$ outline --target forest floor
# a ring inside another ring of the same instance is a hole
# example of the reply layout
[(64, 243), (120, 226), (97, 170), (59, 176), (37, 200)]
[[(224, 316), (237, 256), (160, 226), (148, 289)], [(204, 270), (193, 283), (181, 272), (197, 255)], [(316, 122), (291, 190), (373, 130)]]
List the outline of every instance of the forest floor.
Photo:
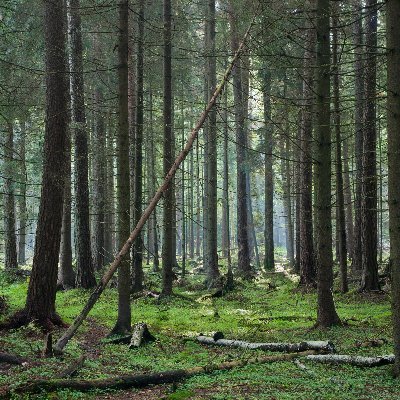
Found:
[[(365, 295), (353, 290), (346, 294), (335, 293), (336, 308), (345, 325), (327, 330), (312, 329), (316, 318), (316, 292), (305, 293), (296, 289), (296, 284), (281, 273), (272, 273), (261, 276), (252, 283), (239, 282), (236, 289), (220, 298), (210, 298), (205, 291), (201, 291), (201, 278), (188, 278), (185, 285), (174, 289), (180, 296), (167, 299), (140, 298), (132, 302), (132, 323), (145, 321), (157, 340), (138, 349), (131, 350), (125, 345), (106, 345), (103, 340), (115, 322), (117, 306), (116, 289), (107, 289), (77, 335), (68, 345), (63, 359), (40, 357), (45, 335), (32, 324), (22, 329), (0, 332), (0, 350), (13, 353), (29, 359), (28, 365), (11, 367), (0, 363), (0, 391), (35, 378), (55, 377), (83, 353), (87, 354), (87, 360), (77, 376), (81, 379), (95, 379), (131, 373), (143, 373), (200, 366), (256, 356), (260, 351), (205, 346), (188, 339), (202, 333), (222, 331), (228, 339), (241, 339), (254, 342), (294, 342), (325, 339), (334, 342), (338, 354), (380, 355), (392, 353), (391, 339), (390, 300), (387, 294)], [(349, 366), (333, 366), (301, 361), (308, 369), (301, 369), (293, 360), (268, 364), (254, 364), (232, 370), (196, 376), (176, 385), (160, 385), (137, 390), (82, 393), (66, 390), (55, 393), (41, 394), (29, 397), (37, 399), (215, 399), (305, 399), (400, 399), (400, 381), (392, 379), (390, 366), (363, 369)], [(79, 290), (71, 290), (57, 294), (57, 309), (65, 322), (70, 323), (79, 312), (90, 292)], [(27, 282), (9, 284), (0, 280), (0, 296), (7, 298), (8, 311), (0, 311), (0, 320), (24, 305), (27, 287)], [(356, 343), (382, 338), (388, 342), (377, 348), (359, 347)], [(152, 275), (146, 283), (150, 290), (159, 290), (160, 280), (156, 275)], [(60, 332), (56, 331), (53, 336), (58, 337)], [(20, 395), (14, 398), (29, 398)]]

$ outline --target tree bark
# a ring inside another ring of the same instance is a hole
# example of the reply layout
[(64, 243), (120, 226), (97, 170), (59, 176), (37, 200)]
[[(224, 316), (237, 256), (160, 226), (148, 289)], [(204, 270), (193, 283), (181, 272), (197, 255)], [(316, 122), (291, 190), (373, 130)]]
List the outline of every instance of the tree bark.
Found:
[(72, 129), (74, 141), (75, 189), (75, 200), (76, 204), (75, 223), (75, 228), (76, 270), (76, 287), (89, 288), (96, 286), (91, 250), (91, 243), (89, 221), (89, 195), (88, 172), (88, 138), (86, 122), (84, 92), (83, 63), (83, 50), (80, 11), (80, 0), (68, 0), (68, 25), (70, 52), (70, 68), (71, 72), (70, 79), (71, 104), (72, 116)]
[(62, 218), (63, 200), (65, 185), (65, 168), (67, 160), (68, 115), (67, 104), (68, 100), (67, 63), (65, 48), (66, 42), (63, 13), (64, 7), (62, 0), (56, 0), (44, 3), (45, 64), (46, 68), (46, 109), (44, 151), (44, 156), (41, 197), (32, 269), (26, 301), (26, 321), (37, 320), (44, 326), (48, 328), (49, 322), (59, 323), (60, 321), (55, 312), (55, 304), (58, 260), (59, 254)]
[(400, 19), (400, 2), (393, 0), (388, 0), (386, 5), (387, 9), (386, 21), (388, 57), (387, 66), (387, 123), (388, 145), (388, 188), (390, 251), (390, 256), (392, 276), (392, 312), (394, 347), (395, 358), (394, 373), (396, 377), (400, 376), (400, 206), (400, 186), (399, 182), (400, 166), (400, 76), (398, 70), (400, 63), (400, 38), (398, 32), (398, 22)]
[(357, 356), (343, 355), (330, 354), (326, 355), (310, 355), (306, 357), (306, 360), (322, 363), (333, 364), (338, 365), (343, 364), (360, 367), (374, 367), (381, 366), (394, 363), (394, 356), (390, 355), (377, 357), (369, 357)]
[(331, 140), (330, 117), (330, 39), (329, 35), (330, 9), (329, 0), (317, 0), (317, 67), (316, 94), (317, 98), (316, 107), (316, 159), (315, 176), (316, 204), (315, 223), (317, 239), (317, 258), (318, 262), (317, 281), (318, 308), (317, 315), (317, 324), (321, 327), (328, 327), (341, 323), (335, 308), (332, 291), (333, 285), (332, 227), (331, 218)]
[(366, 51), (367, 59), (365, 67), (365, 92), (366, 100), (364, 112), (363, 129), (362, 190), (361, 213), (361, 233), (362, 255), (362, 272), (361, 285), (360, 289), (364, 291), (376, 290), (380, 290), (378, 273), (377, 250), (377, 192), (376, 147), (377, 136), (376, 125), (376, 68), (377, 56), (376, 52), (377, 40), (377, 0), (367, 0), (366, 5), (368, 11), (366, 33)]
[(20, 124), (21, 134), (20, 132), (19, 147), (18, 151), (20, 158), (21, 165), (20, 170), (20, 192), (17, 203), (18, 205), (19, 224), (18, 239), (18, 265), (26, 265), (26, 230), (28, 221), (27, 206), (27, 200), (26, 195), (27, 187), (26, 150), (26, 122), (22, 121)]
[[(128, 108), (128, 28), (129, 0), (121, 0), (119, 3), (119, 29), (118, 50), (119, 64), (118, 73), (119, 121), (117, 142), (117, 244), (119, 248), (123, 247), (125, 240), (129, 236), (130, 218), (130, 203), (129, 148), (129, 131)], [(123, 335), (129, 333), (131, 329), (131, 313), (130, 298), (131, 284), (129, 256), (125, 254), (121, 259), (121, 265), (118, 275), (118, 314), (116, 323), (112, 331), (113, 334), (118, 334)]]

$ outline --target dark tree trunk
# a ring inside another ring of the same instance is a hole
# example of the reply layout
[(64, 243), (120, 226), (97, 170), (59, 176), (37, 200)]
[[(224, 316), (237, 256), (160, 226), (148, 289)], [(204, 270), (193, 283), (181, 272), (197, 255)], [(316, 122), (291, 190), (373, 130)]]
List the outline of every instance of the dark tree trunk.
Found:
[(400, 206), (400, 184), (399, 180), (400, 170), (400, 77), (399, 73), (400, 57), (400, 38), (398, 29), (398, 25), (400, 18), (400, 2), (395, 0), (388, 0), (386, 4), (386, 20), (388, 60), (387, 63), (387, 91), (388, 95), (387, 104), (388, 164), (388, 187), (390, 250), (390, 254), (392, 277), (392, 309), (393, 331), (395, 360), (394, 373), (397, 378), (400, 374)]
[(4, 158), (5, 156), (4, 165), (4, 229), (5, 233), (4, 237), (5, 245), (5, 269), (10, 272), (14, 271), (18, 268), (17, 253), (16, 228), (15, 219), (15, 173), (14, 169), (15, 167), (14, 160), (15, 156), (14, 141), (14, 131), (13, 124), (10, 120), (7, 124), (7, 128), (6, 139), (4, 149)]
[[(200, 199), (201, 197), (200, 184), (197, 184), (196, 187), (196, 244), (195, 253), (197, 257), (200, 257), (201, 247), (201, 215), (200, 217), (201, 203)], [(196, 180), (198, 183), (201, 182), (200, 170), (200, 166), (199, 161), (200, 160), (199, 153), (199, 142), (197, 139), (196, 144)]]
[(23, 120), (21, 123), (21, 136), (19, 140), (19, 147), (18, 151), (20, 158), (21, 162), (20, 171), (20, 192), (17, 203), (18, 205), (19, 225), (18, 238), (18, 265), (26, 265), (26, 241), (27, 213), (27, 209), (26, 192), (27, 186), (26, 181), (27, 177), (26, 160), (26, 149), (25, 142), (26, 128), (26, 124)]
[(58, 263), (61, 231), (65, 177), (65, 168), (67, 160), (68, 114), (67, 105), (68, 101), (67, 62), (65, 49), (66, 41), (64, 25), (64, 11), (63, 0), (54, 0), (50, 2), (44, 2), (45, 64), (46, 68), (46, 108), (44, 150), (44, 156), (41, 197), (32, 270), (26, 301), (26, 308), (27, 320), (37, 320), (43, 325), (48, 327), (49, 322), (60, 322), (55, 312), (55, 305)]
[(267, 270), (273, 270), (275, 266), (274, 257), (273, 216), (273, 199), (274, 195), (273, 174), (273, 133), (271, 115), (271, 74), (265, 65), (265, 69), (263, 79), (263, 96), (265, 135), (264, 139), (265, 151), (265, 159), (264, 163), (265, 173), (264, 183), (265, 193), (265, 200), (264, 211), (265, 215), (264, 228), (264, 245), (265, 249), (264, 268)]
[(355, 107), (354, 111), (355, 135), (355, 148), (356, 170), (355, 201), (354, 247), (353, 250), (353, 269), (360, 272), (362, 268), (362, 250), (361, 239), (362, 233), (361, 210), (362, 188), (362, 177), (363, 133), (364, 96), (363, 47), (363, 39), (362, 24), (363, 18), (361, 18), (362, 4), (362, 0), (354, 0), (354, 9), (356, 17), (354, 25), (354, 36), (355, 56), (354, 60), (355, 80)]
[[(316, 32), (314, 27), (311, 24), (307, 26), (307, 32), (305, 42), (306, 48), (304, 54), (303, 77), (303, 104), (301, 120), (300, 151), (300, 186), (299, 190), (300, 198), (300, 264), (300, 285), (315, 285), (316, 281), (316, 270), (313, 237), (313, 220), (312, 197), (312, 161), (313, 126), (314, 74), (315, 54)], [(314, 16), (315, 0), (308, 1), (310, 19)]]
[(361, 221), (362, 265), (361, 291), (380, 290), (378, 273), (377, 252), (377, 192), (376, 147), (377, 136), (376, 125), (376, 71), (377, 22), (377, 0), (367, 0), (366, 5), (368, 11), (366, 33), (366, 48), (367, 60), (365, 66), (365, 93), (366, 99), (364, 112), (363, 131), (363, 156), (362, 171), (363, 173), (362, 182)]
[(348, 254), (350, 258), (354, 258), (354, 242), (355, 240), (354, 235), (353, 212), (352, 192), (351, 185), (350, 177), (349, 158), (348, 140), (347, 138), (343, 140), (343, 175), (344, 193), (345, 215), (346, 228), (347, 248)]
[[(119, 95), (119, 123), (117, 141), (117, 245), (121, 249), (130, 233), (130, 202), (129, 155), (129, 130), (128, 107), (128, 31), (129, 0), (122, 0), (119, 4), (119, 33), (118, 48), (119, 66), (118, 71)], [(118, 334), (125, 334), (130, 332), (131, 328), (131, 317), (130, 296), (131, 288), (130, 265), (129, 256), (125, 256), (119, 269), (118, 276), (118, 314), (116, 324), (111, 333)]]
[[(139, 1), (138, 25), (137, 56), (137, 85), (136, 108), (135, 165), (134, 172), (134, 210), (133, 214), (134, 218), (134, 227), (138, 222), (142, 213), (143, 181), (143, 154), (142, 150), (143, 144), (143, 128), (144, 106), (144, 97), (143, 93), (144, 79), (144, 6), (144, 0)], [(142, 265), (143, 259), (143, 236), (140, 234), (134, 244), (132, 264), (132, 274), (133, 278), (132, 287), (132, 292), (140, 292), (143, 288), (143, 269)]]
[(342, 158), (342, 151), (340, 101), (340, 74), (338, 54), (338, 31), (339, 19), (338, 15), (339, 11), (340, 3), (337, 3), (334, 9), (334, 15), (332, 19), (333, 31), (333, 42), (332, 46), (333, 50), (333, 80), (334, 102), (334, 117), (336, 149), (336, 189), (337, 224), (336, 229), (338, 233), (338, 246), (339, 264), (341, 275), (341, 290), (344, 294), (348, 291), (347, 270), (347, 254), (346, 231), (344, 193)]
[[(174, 161), (174, 137), (172, 129), (172, 40), (171, 36), (172, 24), (172, 15), (171, 0), (164, 0), (164, 60), (164, 96), (163, 100), (164, 138), (163, 175), (167, 175)], [(172, 295), (173, 273), (173, 267), (176, 261), (175, 250), (175, 221), (176, 217), (175, 210), (175, 186), (173, 180), (164, 194), (163, 220), (164, 222), (162, 257), (163, 273), (162, 294), (167, 295)]]
[(70, 83), (72, 119), (72, 129), (74, 140), (75, 160), (75, 200), (76, 204), (75, 223), (75, 241), (77, 272), (76, 277), (76, 287), (89, 288), (96, 286), (91, 251), (90, 225), (89, 214), (89, 195), (88, 172), (88, 137), (86, 124), (84, 90), (83, 67), (82, 57), (83, 53), (80, 11), (80, 0), (68, 0), (68, 26), (70, 50)]
[(331, 140), (330, 117), (330, 39), (329, 35), (330, 9), (329, 0), (317, 0), (317, 19), (316, 23), (317, 33), (317, 66), (316, 89), (316, 162), (315, 174), (316, 206), (316, 216), (315, 223), (317, 239), (317, 258), (318, 262), (317, 283), (318, 306), (317, 317), (318, 326), (325, 328), (340, 323), (335, 307), (333, 297), (333, 266), (332, 243), (331, 200)]

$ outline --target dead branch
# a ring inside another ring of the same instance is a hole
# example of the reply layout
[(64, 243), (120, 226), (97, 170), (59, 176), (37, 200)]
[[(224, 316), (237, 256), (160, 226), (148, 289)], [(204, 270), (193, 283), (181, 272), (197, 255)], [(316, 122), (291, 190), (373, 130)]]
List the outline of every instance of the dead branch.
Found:
[(361, 367), (373, 367), (386, 365), (393, 364), (395, 359), (394, 355), (387, 355), (376, 357), (350, 356), (352, 355), (336, 355), (331, 354), (327, 355), (311, 355), (306, 357), (307, 360), (315, 362), (334, 364), (344, 364)]

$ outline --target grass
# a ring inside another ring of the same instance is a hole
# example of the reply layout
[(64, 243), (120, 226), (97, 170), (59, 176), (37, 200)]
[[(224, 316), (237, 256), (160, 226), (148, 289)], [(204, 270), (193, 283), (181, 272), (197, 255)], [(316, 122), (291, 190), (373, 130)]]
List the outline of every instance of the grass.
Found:
[[(349, 321), (348, 325), (323, 331), (312, 329), (316, 316), (316, 294), (295, 291), (295, 285), (280, 274), (268, 274), (252, 283), (239, 282), (237, 289), (221, 298), (214, 299), (204, 296), (206, 292), (192, 290), (200, 281), (191, 277), (187, 286), (175, 289), (181, 296), (158, 302), (147, 297), (132, 301), (132, 322), (145, 321), (153, 334), (157, 337), (157, 341), (139, 349), (129, 351), (125, 345), (105, 345), (101, 342), (116, 320), (117, 298), (115, 289), (107, 290), (93, 310), (79, 333), (70, 343), (62, 360), (39, 358), (44, 336), (34, 325), (14, 331), (0, 333), (0, 348), (26, 357), (32, 361), (28, 367), (13, 367), (7, 370), (0, 370), (0, 387), (17, 385), (33, 377), (52, 378), (83, 352), (88, 353), (88, 359), (78, 377), (85, 380), (135, 372), (139, 373), (204, 365), (240, 358), (254, 357), (258, 352), (226, 348), (206, 347), (186, 339), (201, 333), (223, 331), (226, 338), (235, 338), (253, 341), (299, 341), (317, 339), (328, 339), (334, 342), (339, 353), (348, 354), (378, 355), (392, 352), (391, 340), (390, 301), (386, 295), (370, 296), (359, 294), (355, 291), (345, 294), (335, 293), (336, 306), (341, 319)], [(400, 399), (400, 382), (391, 378), (391, 366), (366, 369), (343, 366), (332, 366), (307, 363), (308, 370), (302, 370), (294, 362), (281, 362), (273, 364), (249, 365), (239, 369), (194, 377), (176, 386), (167, 385), (142, 391), (83, 393), (67, 391), (38, 395), (31, 398), (48, 399), (126, 398), (173, 399), (355, 399)], [(57, 294), (57, 309), (65, 322), (71, 322), (81, 309), (89, 293), (80, 289)], [(6, 297), (9, 306), (8, 313), (22, 307), (26, 296), (27, 282), (8, 284), (0, 280), (0, 294)], [(379, 348), (358, 348), (355, 344), (373, 338), (386, 338), (388, 343)], [(153, 277), (151, 282), (146, 283), (156, 289), (160, 281)], [(271, 290), (271, 282), (277, 289)]]

